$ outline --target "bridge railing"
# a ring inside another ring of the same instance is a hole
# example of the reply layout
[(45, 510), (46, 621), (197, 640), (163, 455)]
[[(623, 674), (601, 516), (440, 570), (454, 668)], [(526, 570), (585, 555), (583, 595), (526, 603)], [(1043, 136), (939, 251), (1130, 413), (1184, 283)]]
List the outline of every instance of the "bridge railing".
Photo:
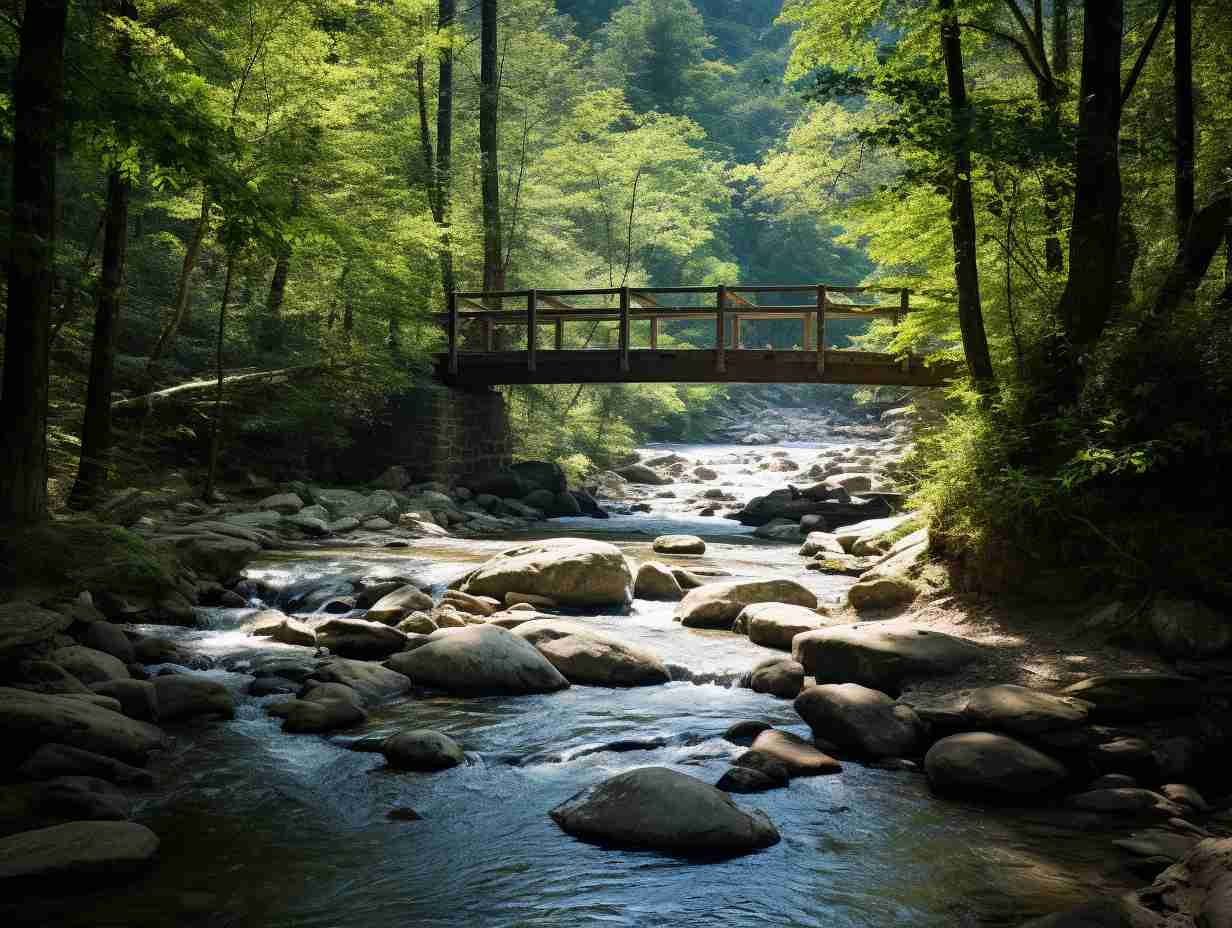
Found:
[[(449, 374), (457, 374), (462, 347), (462, 323), (479, 323), (483, 352), (495, 352), (497, 326), (525, 326), (527, 334), (526, 357), (527, 369), (534, 372), (540, 347), (539, 328), (547, 324), (553, 327), (552, 349), (565, 349), (565, 323), (616, 321), (621, 372), (629, 372), (629, 351), (658, 349), (661, 322), (713, 318), (715, 326), (715, 362), (719, 374), (726, 371), (726, 351), (743, 349), (742, 322), (760, 319), (798, 318), (802, 326), (804, 351), (815, 351), (818, 374), (825, 371), (825, 328), (827, 319), (890, 317), (897, 322), (910, 310), (910, 292), (907, 288), (858, 287), (821, 284), (817, 285), (753, 285), (705, 287), (637, 287), (487, 291), (452, 291), (448, 296), (448, 311), (437, 316), (447, 331)], [(631, 345), (631, 323), (649, 320), (649, 344), (636, 350)], [(778, 298), (805, 297), (808, 301), (768, 305), (755, 301), (763, 293)], [(881, 294), (893, 297), (890, 302), (855, 302)], [(597, 300), (605, 305), (579, 305), (579, 301)], [(522, 303), (518, 308), (505, 309), (508, 301)]]

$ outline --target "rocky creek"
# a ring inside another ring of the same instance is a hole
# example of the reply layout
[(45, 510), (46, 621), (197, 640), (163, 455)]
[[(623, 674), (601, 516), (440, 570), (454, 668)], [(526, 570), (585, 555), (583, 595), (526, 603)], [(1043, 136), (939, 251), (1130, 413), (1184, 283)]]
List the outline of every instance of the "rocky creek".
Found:
[[(582, 790), (636, 767), (666, 767), (714, 784), (746, 749), (723, 736), (735, 722), (752, 719), (807, 739), (812, 735), (790, 701), (740, 687), (740, 679), (774, 652), (730, 631), (683, 627), (672, 619), (678, 603), (636, 598), (627, 609), (588, 607), (550, 611), (658, 657), (671, 679), (658, 685), (623, 688), (579, 685), (533, 696), (460, 696), (420, 690), (370, 702), (363, 721), (325, 734), (289, 734), (266, 709), (292, 692), (253, 689), (255, 674), (275, 665), (284, 683), (303, 679), (315, 665), (313, 650), (247, 634), (259, 609), (280, 609), (310, 628), (351, 616), (332, 594), (386, 578), (410, 578), (439, 602), (450, 582), (513, 544), (562, 535), (610, 541), (635, 563), (653, 560), (714, 580), (792, 580), (837, 608), (854, 578), (804, 568), (799, 542), (754, 536), (755, 527), (702, 512), (707, 488), (720, 488), (730, 511), (786, 482), (828, 450), (815, 445), (677, 446), (646, 449), (642, 460), (678, 457), (679, 473), (657, 485), (624, 486), (610, 519), (566, 518), (503, 537), (425, 537), (392, 549), (378, 530), (346, 542), (324, 539), (261, 555), (245, 567), (247, 604), (197, 608), (197, 627), (136, 626), (210, 660), (202, 675), (227, 687), (234, 699), (234, 718), (169, 725), (173, 746), (150, 761), (158, 786), (135, 793), (133, 816), (162, 839), (156, 863), (133, 882), (67, 896), (45, 892), (0, 901), (8, 923), (151, 926), (179, 923), (282, 926), (671, 925), (908, 926), (1009, 925), (1142, 884), (1129, 865), (1136, 858), (1109, 843), (1128, 832), (1119, 822), (1057, 809), (1023, 809), (934, 796), (918, 764), (844, 761), (839, 775), (792, 778), (789, 788), (733, 797), (742, 809), (762, 809), (782, 839), (755, 853), (700, 862), (691, 856), (584, 843), (563, 832), (547, 813)], [(389, 734), (423, 728), (446, 734), (462, 748), (465, 762), (438, 772), (409, 772), (389, 765), (378, 748)], [(707, 541), (704, 555), (666, 554), (650, 550), (655, 536), (692, 533)]]

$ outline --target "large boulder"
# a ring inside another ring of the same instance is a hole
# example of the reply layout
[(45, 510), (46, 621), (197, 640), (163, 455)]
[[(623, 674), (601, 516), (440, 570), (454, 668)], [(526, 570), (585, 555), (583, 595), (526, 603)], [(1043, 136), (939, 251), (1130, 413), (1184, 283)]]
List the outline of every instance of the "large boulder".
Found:
[(878, 577), (861, 580), (847, 590), (848, 601), (852, 608), (859, 612), (895, 607), (909, 603), (919, 595), (919, 587), (909, 579), (902, 577)]
[(587, 789), (551, 810), (551, 818), (566, 832), (582, 839), (620, 846), (644, 847), (682, 853), (729, 855), (769, 847), (780, 840), (777, 830), (762, 811), (740, 809), (724, 792), (695, 778), (664, 767), (645, 767), (621, 773)]
[(374, 703), (395, 697), (409, 691), (412, 686), (410, 679), (404, 675), (381, 665), (369, 662), (335, 657), (320, 662), (307, 678), (308, 681), (343, 684), (353, 689), (365, 705)]
[(465, 760), (462, 748), (451, 738), (439, 732), (425, 729), (417, 729), (391, 735), (382, 742), (381, 751), (389, 765), (401, 769), (424, 771), (433, 771), (447, 769), (462, 764)]
[(1127, 722), (1146, 721), (1183, 715), (1202, 705), (1206, 697), (1200, 682), (1192, 677), (1167, 673), (1118, 673), (1092, 676), (1062, 689), (1059, 695), (1075, 698), (1092, 703), (1091, 716), (1095, 721), (1120, 721)]
[[(0, 881), (25, 881), (96, 879), (130, 876), (150, 864), (157, 853), (160, 841), (153, 831), (139, 824), (123, 821), (79, 821), (23, 832), (0, 839)], [(69, 888), (62, 881), (60, 891)]]
[(968, 694), (963, 712), (964, 721), (971, 727), (983, 730), (993, 730), (1029, 736), (1076, 727), (1086, 722), (1090, 705), (1074, 697), (1062, 697), (1015, 685), (1004, 684), (980, 688)]
[(23, 777), (32, 780), (48, 780), (65, 776), (83, 776), (99, 778), (118, 785), (146, 788), (155, 785), (155, 778), (150, 772), (107, 756), (62, 744), (49, 743), (39, 747), (20, 767), (19, 772)]
[(143, 763), (152, 752), (163, 747), (166, 740), (164, 733), (154, 726), (70, 696), (36, 694), (16, 689), (0, 688), (0, 727), (5, 733), (6, 747), (14, 758), (24, 756), (41, 744), (54, 742), (134, 763)]
[(753, 603), (743, 608), (734, 623), (733, 630), (746, 633), (752, 643), (789, 652), (795, 635), (833, 624), (832, 620), (809, 607), (777, 602)]
[(379, 598), (369, 609), (366, 615), (367, 620), (393, 625), (410, 613), (416, 611), (425, 611), (430, 612), (433, 607), (433, 598), (412, 584), (407, 584)]
[(301, 511), (305, 505), (304, 501), (298, 494), (291, 492), (271, 495), (261, 500), (258, 505), (261, 510), (267, 510), (287, 515), (292, 515)]
[(874, 758), (911, 756), (918, 749), (925, 733), (925, 725), (911, 707), (897, 703), (884, 693), (856, 684), (825, 684), (806, 688), (796, 698), (794, 704), (796, 710), (809, 726), (815, 737), (857, 756)]
[(505, 551), (455, 581), (451, 586), (474, 595), (491, 596), (503, 601), (507, 593), (516, 592), (548, 597), (564, 606), (627, 605), (632, 599), (633, 576), (629, 563), (617, 547), (608, 543), (579, 538), (559, 538), (534, 542)]
[(783, 579), (736, 581), (707, 584), (689, 591), (681, 602), (674, 617), (686, 627), (699, 628), (731, 628), (745, 606), (755, 603), (773, 602), (815, 608), (817, 604), (816, 595), (795, 581)]
[(521, 481), (527, 492), (535, 490), (542, 490), (555, 494), (563, 494), (567, 492), (566, 476), (560, 466), (554, 462), (536, 461), (525, 461), (513, 464), (509, 469)]
[(369, 660), (381, 659), (403, 649), (407, 639), (406, 634), (383, 623), (352, 619), (331, 619), (316, 627), (316, 640), (319, 645), (328, 648), (331, 653), (350, 658)]
[(827, 628), (798, 635), (793, 639), (792, 654), (819, 683), (856, 683), (897, 696), (905, 682), (950, 674), (985, 656), (983, 647), (964, 639), (920, 628), (884, 628), (883, 623), (873, 622)]
[(56, 649), (50, 654), (50, 659), (86, 684), (90, 684), (115, 680), (127, 679), (131, 676), (124, 662), (107, 653), (79, 645), (73, 645)]
[(774, 729), (767, 729), (756, 736), (750, 747), (750, 753), (756, 752), (774, 759), (785, 766), (791, 776), (808, 776), (832, 774), (840, 772), (842, 768), (839, 762), (803, 739), (791, 733)]
[(195, 674), (158, 675), (152, 679), (156, 694), (160, 720), (172, 720), (207, 715), (216, 715), (229, 719), (234, 717), (234, 699), (229, 689), (218, 681)]
[(659, 562), (652, 561), (640, 564), (635, 577), (634, 594), (636, 598), (643, 599), (678, 601), (684, 596), (684, 591), (671, 569)]
[(568, 681), (533, 645), (508, 630), (492, 625), (476, 625), (463, 628), (436, 631), (428, 643), (411, 651), (393, 655), (387, 662), (388, 667), (410, 678), (414, 685), (467, 695), (495, 693), (520, 694), (553, 692), (568, 687)]
[(316, 644), (315, 631), (305, 623), (290, 617), (278, 610), (266, 609), (255, 614), (246, 625), (247, 632), (250, 636), (267, 638), (283, 644), (312, 647)]
[(86, 646), (110, 655), (126, 665), (135, 662), (136, 658), (132, 643), (122, 628), (107, 621), (95, 621), (89, 623), (80, 636), (80, 640)]
[(1066, 769), (1060, 762), (1035, 748), (1006, 735), (984, 732), (969, 732), (950, 736), (937, 741), (925, 755), (925, 770), (931, 787), (938, 793), (963, 796), (972, 795), (1021, 801), (1042, 797), (1062, 784), (1068, 775)]
[(299, 699), (273, 704), (268, 707), (269, 714), (284, 718), (283, 730), (290, 733), (319, 733), (349, 727), (364, 721), (367, 715), (362, 707), (359, 695), (348, 686), (337, 683), (320, 683), (311, 686)]
[(822, 554), (834, 554), (841, 555), (845, 553), (843, 547), (839, 544), (836, 536), (830, 533), (819, 531), (814, 531), (808, 533), (798, 553), (802, 556), (813, 557)]
[(670, 678), (667, 668), (658, 657), (646, 650), (620, 641), (576, 623), (547, 617), (520, 624), (513, 633), (533, 645), (572, 684), (620, 687), (654, 685), (668, 682)]
[(30, 648), (51, 640), (54, 636), (68, 628), (72, 621), (71, 617), (62, 613), (44, 609), (31, 603), (18, 601), (0, 605), (0, 658), (16, 655)]
[(741, 679), (741, 685), (751, 689), (755, 692), (768, 694), (785, 699), (794, 698), (803, 689), (804, 675), (803, 667), (797, 662), (785, 656), (775, 656), (762, 661)]
[(156, 723), (160, 717), (157, 691), (153, 682), (147, 680), (125, 679), (113, 680), (92, 684), (91, 689), (94, 693), (114, 699), (119, 703), (121, 712), (131, 718)]
[(670, 534), (656, 537), (652, 544), (653, 550), (658, 553), (676, 555), (688, 555), (703, 554), (706, 550), (706, 542), (696, 535), (682, 534)]
[(1201, 659), (1211, 657), (1226, 651), (1232, 646), (1232, 617), (1220, 613), (1200, 602), (1173, 598), (1160, 598), (1153, 603), (1148, 616), (1148, 621), (1160, 651), (1169, 657)]
[(671, 479), (642, 464), (632, 464), (618, 469), (614, 472), (629, 483), (647, 485), (664, 485), (670, 483)]

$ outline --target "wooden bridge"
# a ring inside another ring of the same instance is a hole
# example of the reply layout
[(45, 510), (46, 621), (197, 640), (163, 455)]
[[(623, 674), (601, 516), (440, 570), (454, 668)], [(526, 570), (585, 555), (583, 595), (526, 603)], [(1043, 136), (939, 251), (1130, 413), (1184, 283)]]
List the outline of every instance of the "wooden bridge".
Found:
[[(935, 386), (958, 374), (955, 365), (925, 365), (915, 356), (825, 348), (827, 320), (890, 318), (897, 322), (910, 310), (910, 292), (902, 288), (854, 287), (822, 285), (782, 285), (776, 286), (629, 288), (451, 292), (448, 311), (437, 316), (447, 333), (447, 351), (437, 356), (437, 376), (445, 384), (464, 387), (525, 383), (702, 382), (801, 382)], [(784, 350), (744, 345), (743, 325), (747, 320), (798, 319), (802, 328), (799, 348)], [(663, 322), (708, 320), (714, 327), (713, 348), (699, 348), (666, 335)], [(566, 342), (566, 326), (584, 326), (580, 346)], [(756, 302), (764, 296), (795, 301), (785, 306)], [(603, 329), (605, 345), (590, 347), (604, 323), (616, 323)], [(545, 343), (541, 331), (546, 325), (552, 332)], [(889, 293), (890, 302), (876, 302)]]

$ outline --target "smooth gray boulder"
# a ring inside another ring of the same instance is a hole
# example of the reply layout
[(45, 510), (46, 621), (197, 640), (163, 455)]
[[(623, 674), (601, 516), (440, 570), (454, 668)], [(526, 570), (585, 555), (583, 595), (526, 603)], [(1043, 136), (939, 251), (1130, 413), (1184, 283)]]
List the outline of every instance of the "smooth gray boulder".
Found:
[(128, 637), (120, 627), (106, 621), (95, 621), (88, 624), (80, 637), (83, 644), (93, 649), (110, 655), (126, 665), (135, 662), (135, 654), (133, 646)]
[(767, 658), (758, 664), (741, 680), (741, 684), (755, 692), (768, 694), (785, 699), (791, 699), (798, 695), (803, 687), (804, 679), (804, 671), (801, 664), (784, 655)]
[(134, 763), (143, 763), (151, 753), (165, 746), (167, 737), (157, 727), (71, 696), (37, 694), (18, 689), (0, 688), (0, 728), (3, 732), (6, 749), (19, 757), (45, 743), (59, 743)]
[(72, 645), (54, 650), (49, 658), (87, 685), (112, 680), (129, 679), (131, 676), (124, 662), (109, 654), (81, 645)]
[(266, 609), (258, 612), (249, 620), (245, 627), (250, 636), (267, 638), (284, 644), (311, 647), (316, 645), (316, 636), (312, 628), (303, 622), (288, 616), (278, 610)]
[(964, 721), (974, 728), (1003, 731), (1016, 734), (1033, 735), (1075, 727), (1086, 723), (1090, 705), (1077, 698), (1062, 697), (1016, 685), (1004, 684), (977, 689), (968, 695), (963, 713)]
[(581, 792), (550, 811), (551, 817), (564, 831), (581, 839), (619, 846), (643, 847), (681, 853), (725, 855), (744, 853), (774, 845), (781, 837), (766, 815), (758, 810), (744, 811), (725, 793), (698, 779), (664, 767), (645, 767), (619, 774)]
[(18, 654), (28, 648), (50, 640), (57, 634), (67, 629), (72, 622), (72, 618), (68, 615), (42, 608), (32, 603), (21, 601), (0, 604), (0, 657)]
[(803, 739), (791, 733), (774, 729), (768, 729), (755, 736), (750, 747), (750, 752), (759, 752), (781, 763), (788, 771), (791, 776), (808, 776), (833, 774), (841, 772), (841, 763)]
[(465, 760), (463, 750), (453, 739), (441, 733), (426, 728), (397, 733), (382, 741), (381, 750), (389, 765), (400, 769), (424, 771), (433, 771), (447, 769), (462, 764)]
[(822, 554), (832, 554), (841, 555), (846, 553), (834, 534), (820, 531), (813, 531), (808, 533), (798, 552), (801, 556), (812, 557)]
[(662, 563), (653, 561), (640, 564), (635, 577), (634, 594), (637, 599), (678, 601), (684, 597), (684, 591), (672, 570)]
[(376, 663), (347, 659), (339, 657), (332, 657), (318, 664), (305, 681), (342, 684), (349, 687), (357, 693), (362, 704), (369, 705), (395, 697), (407, 692), (413, 687), (410, 679), (402, 674)]
[(847, 590), (847, 597), (849, 605), (858, 612), (890, 608), (910, 603), (919, 595), (920, 589), (914, 582), (904, 577), (895, 576), (862, 579)]
[(454, 582), (451, 587), (476, 596), (490, 596), (504, 602), (507, 593), (515, 592), (550, 598), (563, 606), (627, 605), (632, 599), (634, 578), (628, 561), (615, 545), (581, 538), (557, 538), (529, 543), (503, 552)]
[(380, 622), (373, 622), (356, 619), (331, 619), (316, 627), (316, 643), (342, 657), (376, 661), (403, 649), (407, 639), (406, 634)]
[(120, 711), (131, 718), (149, 722), (157, 722), (160, 717), (157, 692), (153, 683), (147, 680), (126, 679), (124, 680), (113, 680), (92, 684), (91, 689), (94, 693), (114, 699), (120, 704)]
[(815, 608), (817, 604), (817, 596), (798, 582), (784, 579), (732, 581), (707, 584), (691, 590), (686, 594), (676, 611), (675, 618), (686, 627), (730, 629), (745, 606), (755, 603), (773, 602)]
[(807, 687), (795, 698), (794, 707), (811, 729), (815, 737), (860, 757), (878, 758), (891, 757), (910, 757), (922, 745), (926, 726), (911, 707), (896, 702), (884, 693), (856, 684), (825, 684)]
[(518, 625), (512, 633), (532, 644), (571, 684), (618, 687), (658, 685), (669, 682), (670, 674), (661, 660), (648, 650), (623, 642), (578, 623), (555, 618), (540, 618)]
[(825, 628), (797, 635), (792, 642), (792, 655), (818, 683), (857, 683), (896, 696), (906, 681), (947, 675), (983, 657), (986, 653), (981, 646), (965, 639), (923, 629), (905, 627), (887, 628), (876, 622)]
[(413, 584), (407, 584), (381, 597), (369, 609), (365, 616), (368, 621), (379, 622), (389, 625), (394, 625), (410, 613), (416, 611), (430, 612), (434, 604), (431, 596), (423, 592)]
[(313, 685), (298, 699), (272, 704), (266, 708), (270, 715), (283, 718), (283, 731), (290, 733), (319, 733), (349, 727), (364, 721), (367, 717), (358, 694), (348, 686), (337, 683), (321, 683)]
[(834, 624), (834, 620), (817, 612), (814, 608), (786, 603), (771, 602), (767, 603), (753, 603), (743, 608), (733, 625), (733, 631), (747, 634), (752, 643), (790, 652), (793, 638), (798, 634)]
[(1060, 762), (1035, 748), (1006, 735), (986, 732), (968, 732), (943, 738), (934, 744), (925, 755), (925, 770), (931, 787), (938, 793), (962, 796), (973, 795), (1022, 801), (1043, 799), (1067, 779), (1067, 770)]
[(31, 780), (47, 780), (67, 776), (81, 776), (96, 777), (120, 785), (143, 788), (155, 786), (155, 776), (150, 772), (107, 756), (62, 744), (42, 744), (19, 768), (20, 775)]
[(467, 695), (495, 693), (518, 694), (545, 693), (567, 688), (570, 683), (535, 647), (512, 632), (494, 625), (487, 624), (434, 632), (428, 643), (412, 651), (391, 655), (385, 666), (409, 677), (414, 685)]
[(664, 485), (670, 483), (671, 479), (642, 464), (632, 464), (616, 469), (615, 473), (629, 483), (645, 485)]
[(703, 554), (706, 550), (706, 542), (698, 536), (687, 534), (669, 534), (655, 537), (651, 547), (656, 553), (676, 555), (690, 555)]
[(0, 838), (0, 881), (26, 881), (71, 878), (112, 878), (132, 875), (151, 863), (159, 848), (159, 839), (150, 829), (136, 823), (120, 821), (71, 822)]
[(159, 719), (163, 721), (210, 715), (217, 715), (227, 719), (234, 718), (234, 699), (230, 690), (218, 681), (195, 674), (156, 675), (151, 681), (155, 689), (158, 707)]
[(1228, 651), (1232, 646), (1232, 616), (1225, 615), (1198, 601), (1177, 598), (1161, 597), (1152, 604), (1147, 619), (1160, 651), (1169, 657), (1198, 659), (1209, 658)]
[(1077, 698), (1093, 704), (1089, 715), (1096, 721), (1146, 721), (1183, 715), (1202, 705), (1206, 697), (1202, 685), (1192, 677), (1168, 673), (1131, 673), (1101, 674), (1087, 678), (1062, 689), (1058, 695)]

